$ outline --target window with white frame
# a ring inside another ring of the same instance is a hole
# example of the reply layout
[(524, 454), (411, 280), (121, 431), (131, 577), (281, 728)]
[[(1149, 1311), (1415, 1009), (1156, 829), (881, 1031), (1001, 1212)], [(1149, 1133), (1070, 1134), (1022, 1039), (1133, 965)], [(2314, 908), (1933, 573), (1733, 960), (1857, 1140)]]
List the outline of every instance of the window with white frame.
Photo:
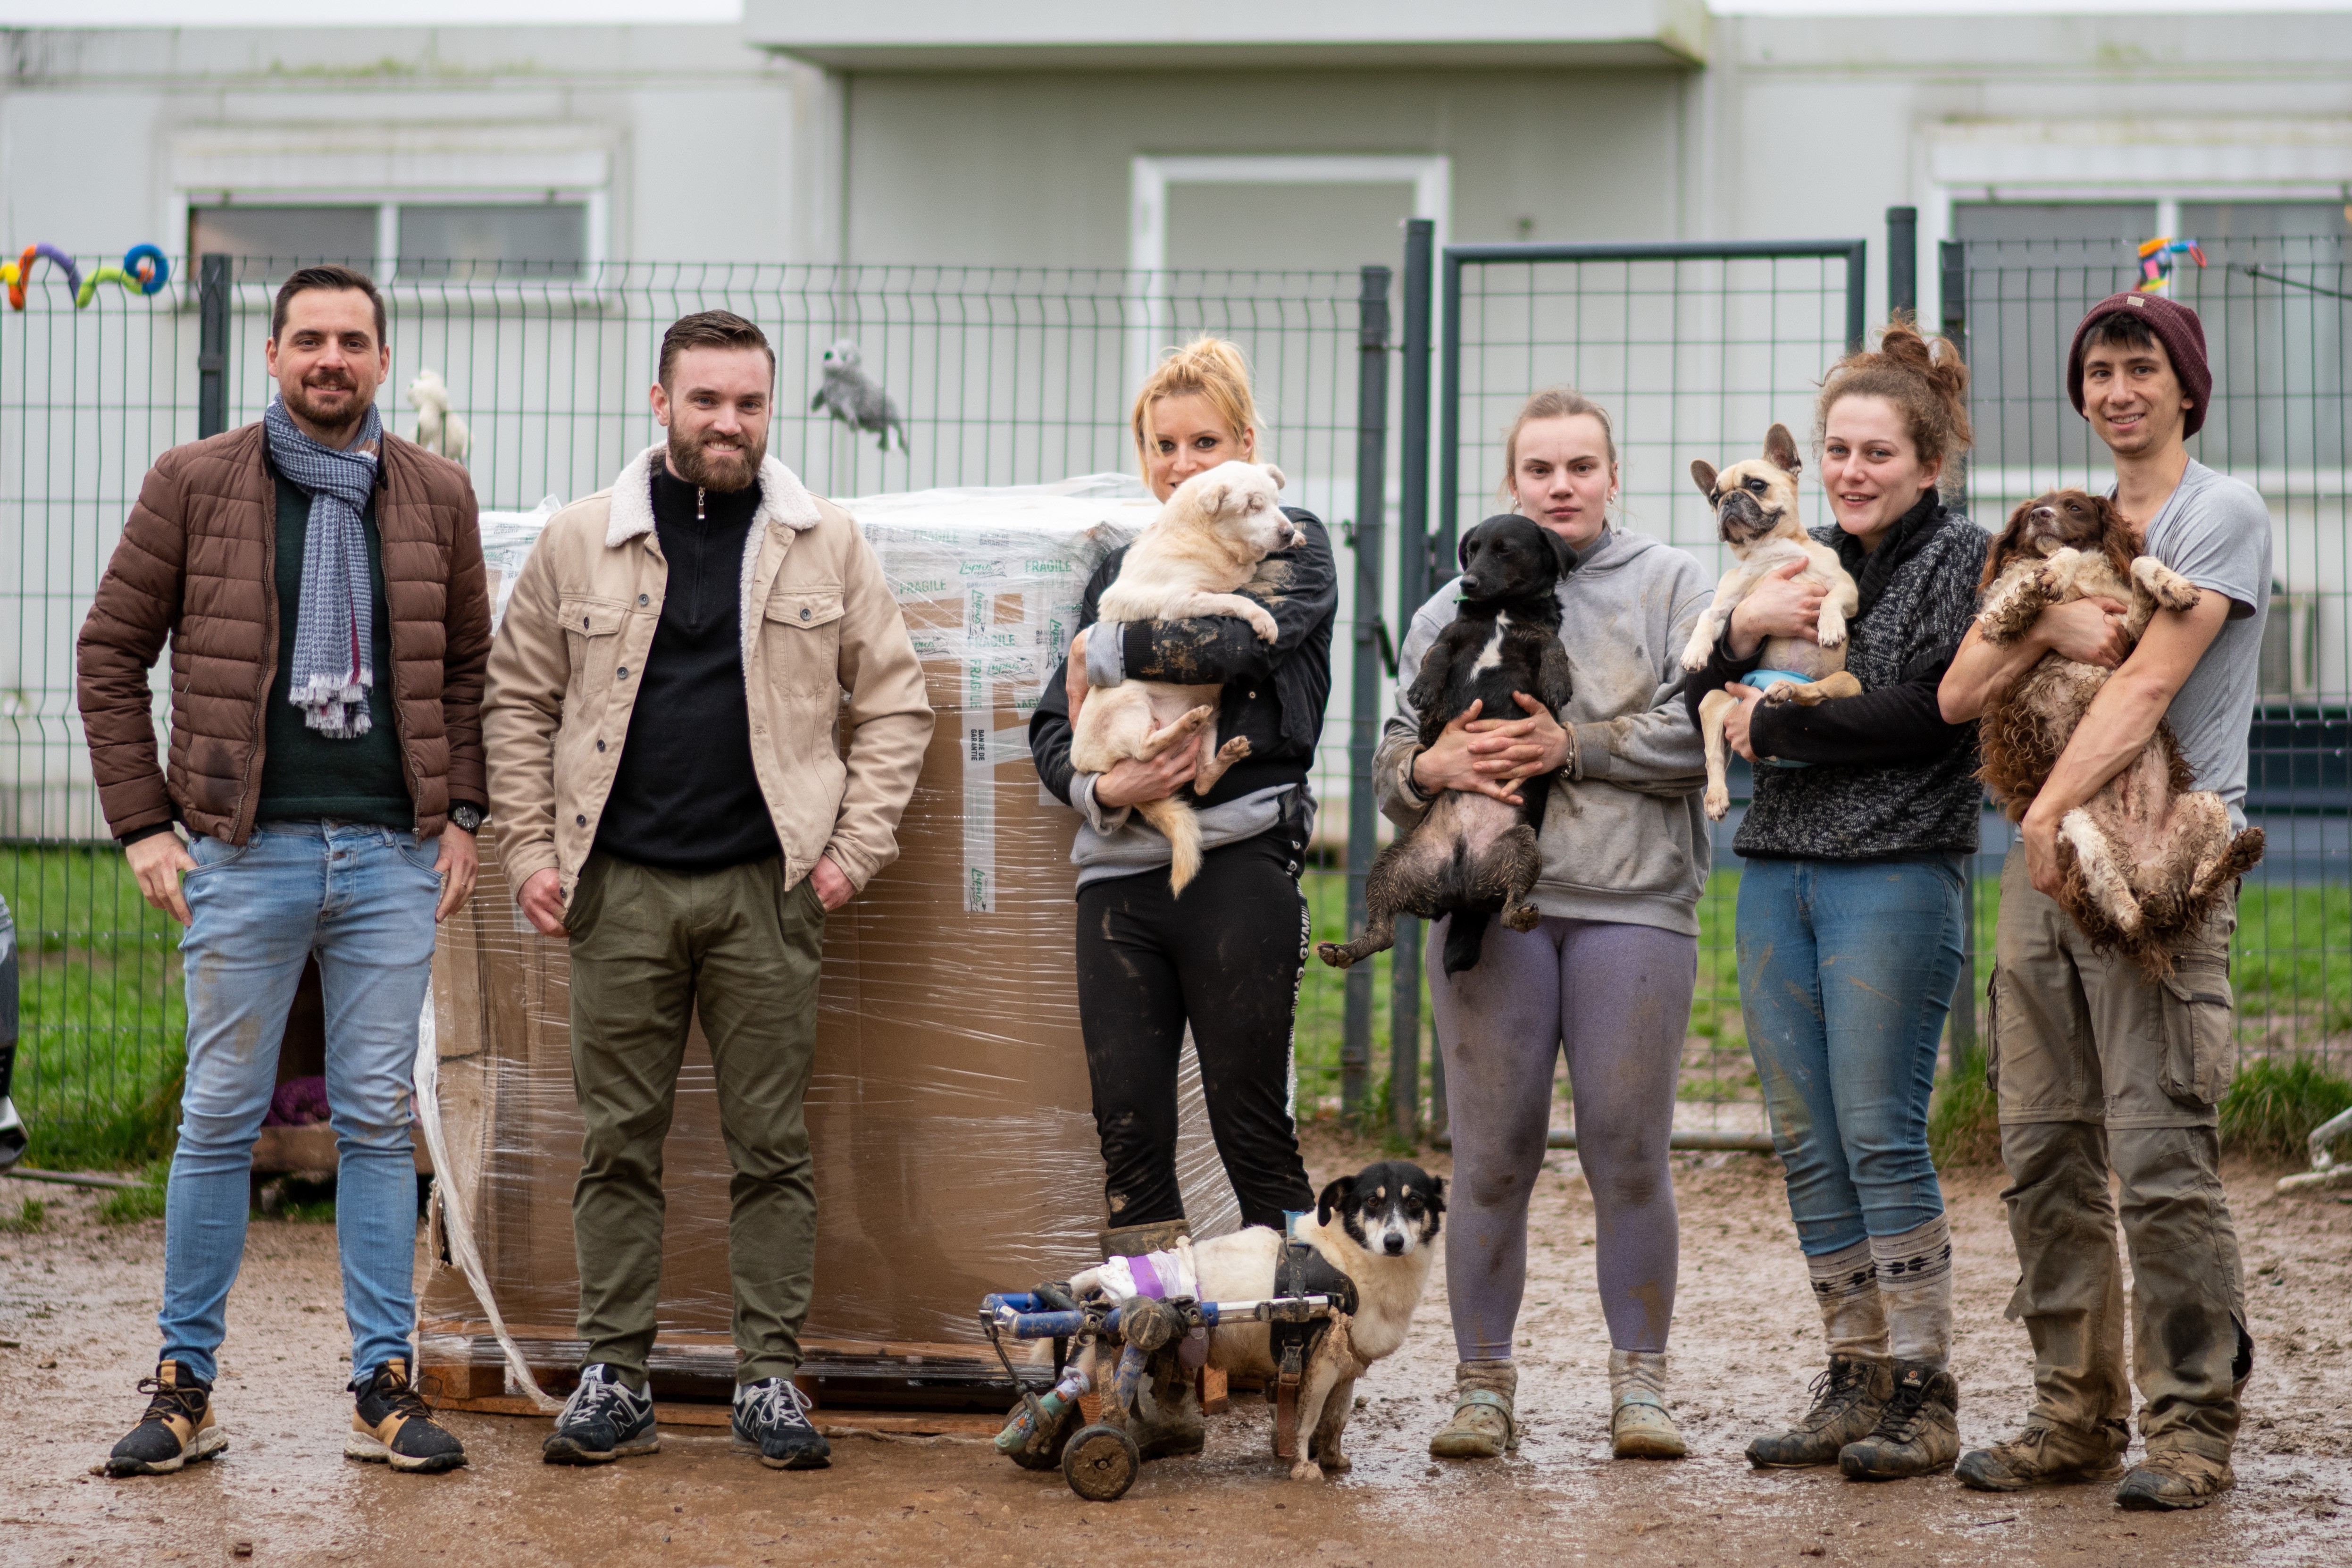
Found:
[(368, 203), (295, 203), (263, 195), (243, 201), (232, 195), (188, 205), (189, 255), (225, 254), (236, 258), (234, 276), (239, 282), (271, 283), (296, 267), (330, 261), (357, 266), (383, 279), (478, 280), (579, 279), (589, 261), (589, 204), (585, 199), (383, 201)]

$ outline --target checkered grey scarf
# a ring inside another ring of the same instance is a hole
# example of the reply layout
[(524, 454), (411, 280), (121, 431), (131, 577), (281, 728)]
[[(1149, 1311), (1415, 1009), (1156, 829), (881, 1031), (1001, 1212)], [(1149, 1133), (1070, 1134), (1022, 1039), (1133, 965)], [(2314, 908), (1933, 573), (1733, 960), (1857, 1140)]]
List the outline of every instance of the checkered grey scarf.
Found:
[(357, 437), (347, 450), (330, 447), (303, 434), (280, 399), (271, 400), (263, 421), (270, 457), (281, 473), (310, 496), (289, 699), (304, 711), (307, 725), (329, 739), (357, 739), (370, 731), (369, 693), (373, 684), (373, 592), (362, 514), (374, 487), (379, 459), (372, 448), (381, 444), (382, 424), (376, 408), (368, 407)]

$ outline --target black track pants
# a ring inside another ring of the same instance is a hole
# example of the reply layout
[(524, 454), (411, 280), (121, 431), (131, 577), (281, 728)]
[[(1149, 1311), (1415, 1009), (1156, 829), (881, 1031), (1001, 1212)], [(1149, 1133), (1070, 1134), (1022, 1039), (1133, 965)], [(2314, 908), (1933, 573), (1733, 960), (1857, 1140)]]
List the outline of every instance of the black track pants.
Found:
[(1176, 1174), (1178, 1071), (1185, 1025), (1191, 1021), (1213, 1133), (1245, 1223), (1281, 1227), (1284, 1215), (1314, 1204), (1287, 1106), (1293, 1023), (1306, 946), (1307, 911), (1297, 880), (1297, 854), (1286, 832), (1277, 830), (1212, 850), (1181, 898), (1171, 894), (1166, 868), (1087, 885), (1077, 894), (1076, 979), (1096, 1118), (1107, 1169), (1106, 1203), (1112, 1226), (1167, 1221), (1184, 1215)]

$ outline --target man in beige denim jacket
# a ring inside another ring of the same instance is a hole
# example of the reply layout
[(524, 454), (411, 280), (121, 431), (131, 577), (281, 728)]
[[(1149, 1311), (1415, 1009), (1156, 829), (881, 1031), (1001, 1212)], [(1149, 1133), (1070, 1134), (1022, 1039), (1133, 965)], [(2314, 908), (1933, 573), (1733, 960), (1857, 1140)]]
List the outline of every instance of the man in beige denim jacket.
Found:
[(662, 1151), (690, 1018), (698, 1011), (715, 1067), (723, 1134), (735, 1173), (729, 1231), (738, 1366), (735, 1435), (774, 1468), (822, 1467), (828, 1450), (792, 1384), (813, 1282), (815, 1201), (803, 1100), (811, 1070), (824, 921), (897, 856), (896, 827), (915, 784), (933, 725), (917, 656), (880, 565), (847, 512), (810, 494), (766, 449), (773, 353), (751, 321), (717, 310), (683, 318), (666, 333), (653, 407), (668, 437), (628, 464), (613, 487), (551, 517), (519, 578), (492, 650), (483, 721), (499, 851), (523, 912), (541, 932), (570, 939), (572, 1062), (586, 1131), (573, 1207), (585, 1353), (582, 1381), (544, 1448), (550, 1463), (601, 1463), (657, 1447), (646, 1366), (656, 1331), (663, 1226)]

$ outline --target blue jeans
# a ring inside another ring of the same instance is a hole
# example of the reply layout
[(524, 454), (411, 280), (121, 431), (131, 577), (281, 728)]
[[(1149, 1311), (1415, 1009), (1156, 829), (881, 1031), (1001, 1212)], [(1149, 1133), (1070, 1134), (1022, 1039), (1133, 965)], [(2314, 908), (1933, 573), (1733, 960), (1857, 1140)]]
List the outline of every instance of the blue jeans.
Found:
[(1927, 1116), (1940, 1034), (1961, 969), (1965, 881), (1958, 856), (1895, 862), (1750, 859), (1743, 867), (1736, 920), (1741, 996), (1750, 1044), (1804, 1255), (1822, 1256), (1859, 1244), (1868, 1236), (1899, 1236), (1942, 1215), (1943, 1203), (1927, 1142)]
[(188, 1024), (182, 1126), (168, 1184), (161, 1355), (210, 1382), (246, 1238), (251, 1150), (273, 1094), (279, 1043), (307, 957), (318, 954), (324, 996), (327, 1091), (338, 1142), (337, 1233), (355, 1375), (411, 1354), (416, 1189), (410, 1131), (414, 1064), (435, 939), (438, 842), (383, 826), (274, 821), (256, 827), (242, 848), (203, 837), (190, 845), (198, 867), (183, 882), (192, 921), (182, 942)]

